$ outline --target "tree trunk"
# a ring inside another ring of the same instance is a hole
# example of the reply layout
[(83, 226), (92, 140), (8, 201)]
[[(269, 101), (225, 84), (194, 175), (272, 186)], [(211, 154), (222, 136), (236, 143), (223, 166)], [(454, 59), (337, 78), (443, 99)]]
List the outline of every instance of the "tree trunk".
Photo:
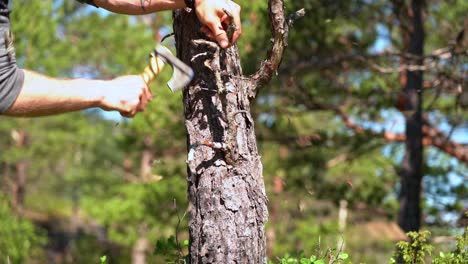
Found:
[(262, 173), (262, 166), (257, 148), (253, 121), (250, 112), (247, 83), (242, 76), (237, 46), (223, 50), (216, 43), (206, 40), (203, 34), (199, 31), (200, 25), (193, 11), (183, 9), (174, 12), (174, 29), (178, 56), (195, 70), (196, 76), (189, 86), (185, 88), (183, 98), (186, 128), (188, 133), (187, 141), (189, 154), (188, 159), (188, 195), (190, 207), (189, 231), (190, 235), (190, 255), (191, 263), (266, 263), (265, 223), (267, 219), (267, 201)]
[[(421, 206), (420, 208), (421, 197), (423, 150), (422, 140), (423, 136), (422, 128), (423, 124), (422, 119), (422, 107), (423, 93), (422, 89), (423, 75), (422, 71), (406, 71), (406, 83), (404, 89), (405, 102), (406, 131), (405, 154), (400, 174), (401, 180), (401, 187), (399, 200), (400, 204), (398, 222), (401, 228), (406, 232), (419, 230), (421, 223)], [(408, 53), (417, 57), (417, 59), (408, 59), (406, 63), (422, 65), (422, 60), (424, 40), (423, 13), (424, 0), (413, 0), (411, 3), (411, 8), (408, 12), (410, 19)]]
[(192, 66), (196, 74), (195, 78), (184, 90), (184, 103), (185, 123), (188, 134), (188, 191), (190, 219), (189, 223), (190, 243), (190, 263), (266, 263), (266, 250), (265, 223), (268, 217), (267, 200), (262, 173), (262, 166), (257, 149), (253, 120), (250, 113), (250, 100), (256, 96), (260, 87), (268, 83), (277, 71), (287, 44), (288, 32), (294, 21), (305, 14), (304, 9), (298, 10), (286, 19), (283, 0), (268, 0), (268, 7), (272, 36), (272, 44), (258, 70), (249, 78), (242, 76), (237, 46), (223, 50), (215, 43), (206, 39), (200, 31), (201, 26), (192, 10), (188, 9), (174, 11), (174, 26), (177, 54), (186, 63)]
[(145, 135), (143, 140), (144, 146), (141, 156), (140, 173), (140, 177), (143, 182), (146, 182), (150, 180), (152, 175), (152, 164), (154, 159), (154, 155), (152, 149), (152, 147), (153, 143), (151, 138), (149, 135)]
[(147, 262), (147, 255), (149, 251), (150, 253), (150, 242), (146, 237), (142, 236), (140, 236), (135, 243), (132, 250), (132, 264), (146, 264)]
[[(21, 214), (24, 209), (24, 204), (26, 192), (26, 188), (27, 176), (26, 177), (28, 163), (27, 160), (19, 160), (15, 165), (15, 178), (12, 182), (11, 191), (12, 196), (11, 201), (12, 208), (16, 213)], [(16, 130), (12, 132), (12, 136), (15, 142), (15, 148), (22, 149), (26, 148), (28, 139), (27, 133), (23, 131), (16, 131)]]

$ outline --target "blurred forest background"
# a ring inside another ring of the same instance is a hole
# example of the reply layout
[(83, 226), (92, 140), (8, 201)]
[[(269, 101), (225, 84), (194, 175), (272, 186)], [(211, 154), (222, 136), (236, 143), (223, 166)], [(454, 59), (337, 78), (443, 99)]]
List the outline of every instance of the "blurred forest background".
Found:
[[(413, 112), (404, 109), (405, 96), (403, 92), (408, 72), (423, 72), (423, 83), (417, 94), (421, 97), (422, 139), (424, 145), (421, 175), (421, 201), (416, 203), (421, 210), (421, 228), (431, 230), (436, 247), (448, 247), (466, 224), (463, 214), (468, 208), (468, 149), (468, 101), (467, 76), (468, 2), (461, 0), (426, 0), (423, 8), (424, 52), (419, 65), (411, 65), (412, 58), (407, 53), (412, 27), (410, 1), (356, 0), (342, 1), (298, 0), (286, 2), (286, 9), (292, 11), (305, 8), (307, 15), (296, 22), (290, 33), (289, 45), (277, 77), (261, 91), (253, 107), (258, 141), (263, 163), (270, 215), (266, 232), (269, 259), (301, 252), (311, 254), (318, 247), (344, 246), (354, 262), (385, 263), (393, 253), (395, 242), (404, 238), (405, 229), (398, 228), (402, 173), (408, 149), (405, 145), (405, 121)], [(164, 86), (171, 72), (167, 67), (152, 89), (157, 96), (145, 112), (130, 120), (122, 119), (116, 114), (93, 110), (45, 118), (29, 119), (0, 118), (0, 263), (98, 263), (101, 256), (106, 255), (110, 263), (129, 263), (140, 254), (146, 254), (150, 263), (164, 263), (163, 258), (152, 254), (157, 242), (176, 235), (179, 241), (188, 240), (186, 184), (186, 140), (181, 93), (173, 94)], [(146, 66), (149, 51), (162, 36), (172, 31), (172, 13), (168, 12), (136, 17), (117, 15), (72, 1), (13, 0), (11, 17), (18, 63), (22, 67), (57, 77), (112, 78), (121, 74), (138, 73)], [(267, 1), (238, 0), (242, 7), (243, 35), (238, 43), (244, 72), (253, 72), (264, 57), (271, 36), (268, 22)]]

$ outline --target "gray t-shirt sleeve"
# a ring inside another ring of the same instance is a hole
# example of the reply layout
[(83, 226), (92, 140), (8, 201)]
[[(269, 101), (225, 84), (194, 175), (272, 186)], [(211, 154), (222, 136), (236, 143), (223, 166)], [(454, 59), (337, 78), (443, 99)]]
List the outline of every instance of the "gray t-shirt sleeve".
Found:
[(11, 36), (9, 27), (2, 25), (0, 28), (0, 114), (6, 112), (13, 104), (16, 100), (20, 92), (24, 82), (24, 71), (18, 68), (16, 64), (16, 60), (12, 41), (9, 40)]

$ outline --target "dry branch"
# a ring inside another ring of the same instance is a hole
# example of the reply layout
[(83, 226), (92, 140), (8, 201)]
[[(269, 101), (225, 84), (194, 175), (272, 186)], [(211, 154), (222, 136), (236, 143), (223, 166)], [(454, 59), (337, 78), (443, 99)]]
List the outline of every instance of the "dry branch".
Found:
[[(419, 56), (404, 52), (400, 52), (386, 51), (375, 54), (345, 54), (326, 57), (318, 57), (305, 61), (294, 62), (294, 66), (284, 68), (287, 72), (294, 71), (308, 71), (333, 67), (337, 65), (340, 65), (345, 62), (357, 62), (369, 67), (370, 69), (380, 73), (397, 73), (407, 71), (428, 71), (441, 70), (445, 65), (441, 62), (458, 57), (462, 58), (468, 56), (468, 51), (464, 50), (456, 50), (450, 47), (438, 49), (427, 55)], [(397, 61), (398, 62), (397, 58), (405, 59), (408, 63), (402, 64), (395, 66), (388, 67), (380, 65), (376, 62), (384, 58)], [(411, 63), (420, 60), (424, 61), (422, 65)]]
[(259, 69), (250, 78), (250, 85), (249, 98), (254, 98), (261, 87), (270, 81), (273, 75), (278, 69), (282, 59), (284, 51), (287, 46), (287, 40), (290, 27), (292, 26), (295, 20), (305, 15), (305, 10), (301, 9), (291, 14), (287, 18), (285, 15), (284, 4), (282, 0), (270, 0), (268, 5), (270, 17), (270, 23), (273, 37), (272, 40), (272, 45), (267, 54), (267, 59), (262, 62)]
[[(430, 124), (426, 121), (423, 126), (423, 146), (432, 146), (453, 157), (466, 164), (468, 164), (468, 146), (463, 145), (455, 142), (448, 137), (442, 132)], [(389, 142), (404, 142), (406, 138), (405, 134), (401, 133), (394, 133), (387, 131), (379, 132), (373, 131), (375, 130), (366, 129), (351, 120), (349, 116), (340, 108), (332, 108), (331, 110), (335, 111), (341, 118), (347, 127), (351, 129), (358, 134), (362, 134), (364, 133), (378, 137), (380, 137)]]

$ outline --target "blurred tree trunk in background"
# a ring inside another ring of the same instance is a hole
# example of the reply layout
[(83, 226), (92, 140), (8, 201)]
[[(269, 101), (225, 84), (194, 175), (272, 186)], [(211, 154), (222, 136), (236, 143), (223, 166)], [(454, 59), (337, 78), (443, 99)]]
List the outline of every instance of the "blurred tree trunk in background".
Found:
[(152, 148), (153, 144), (152, 139), (149, 135), (145, 135), (143, 138), (143, 149), (141, 155), (140, 176), (140, 180), (143, 181), (148, 181), (151, 177), (152, 173), (151, 168), (152, 170), (152, 164), (154, 159), (154, 155), (152, 151)]
[(148, 263), (147, 260), (147, 254), (151, 251), (150, 248), (150, 241), (143, 235), (141, 235), (137, 240), (134, 245), (132, 251), (132, 264), (144, 264)]
[[(405, 151), (404, 158), (400, 173), (401, 181), (401, 188), (399, 196), (400, 206), (398, 220), (400, 227), (406, 232), (419, 230), (421, 223), (421, 195), (422, 191), (421, 187), (423, 174), (422, 170), (423, 160), (423, 147), (422, 143), (423, 135), (422, 107), (423, 95), (423, 71), (405, 70), (406, 78), (404, 78), (403, 101), (403, 111), (406, 121), (406, 132)], [(424, 32), (423, 21), (423, 16), (424, 0), (413, 0), (410, 7), (406, 10), (408, 17), (408, 26), (407, 31), (402, 32), (405, 36), (402, 38), (408, 40), (407, 46), (405, 45), (405, 63), (412, 65), (422, 65), (423, 61)]]
[[(11, 187), (11, 196), (12, 194), (11, 202), (13, 210), (18, 214), (21, 214), (24, 208), (24, 204), (26, 192), (27, 170), (27, 165), (28, 161), (23, 159), (15, 163), (15, 177), (12, 182)], [(27, 133), (21, 130), (17, 131), (18, 130), (13, 130), (11, 134), (15, 143), (15, 147), (18, 149), (22, 149), (26, 148), (27, 144)]]
[(265, 223), (267, 219), (267, 201), (262, 174), (262, 166), (257, 148), (247, 89), (242, 75), (237, 47), (222, 50), (213, 42), (204, 40), (204, 35), (199, 31), (200, 25), (194, 13), (186, 10), (177, 10), (174, 16), (174, 28), (178, 56), (186, 63), (192, 66), (197, 75), (190, 85), (184, 91), (185, 124), (188, 134), (187, 142), (189, 151), (188, 164), (188, 184), (190, 220), (189, 224), (190, 240), (190, 263), (266, 263)]

